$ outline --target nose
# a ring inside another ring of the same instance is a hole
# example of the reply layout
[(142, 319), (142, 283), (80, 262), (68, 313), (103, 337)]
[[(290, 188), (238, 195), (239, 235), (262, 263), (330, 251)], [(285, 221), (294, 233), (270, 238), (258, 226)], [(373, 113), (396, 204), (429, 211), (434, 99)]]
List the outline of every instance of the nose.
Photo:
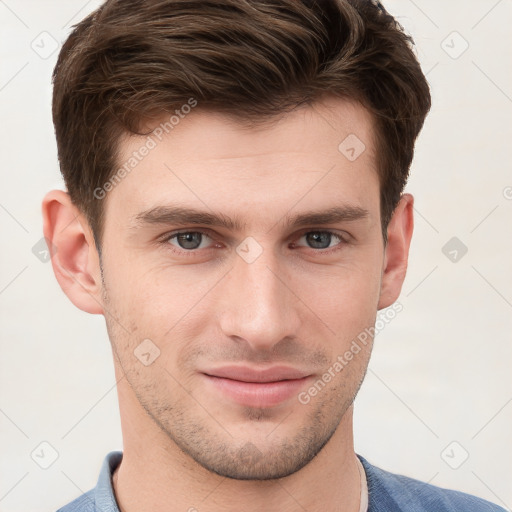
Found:
[(218, 302), (220, 323), (220, 328), (225, 335), (244, 342), (255, 352), (270, 352), (281, 340), (298, 337), (301, 320), (300, 310), (301, 303), (293, 290), (293, 281), (270, 250), (264, 250), (256, 260), (249, 263), (238, 255), (234, 255), (234, 265), (223, 281)]

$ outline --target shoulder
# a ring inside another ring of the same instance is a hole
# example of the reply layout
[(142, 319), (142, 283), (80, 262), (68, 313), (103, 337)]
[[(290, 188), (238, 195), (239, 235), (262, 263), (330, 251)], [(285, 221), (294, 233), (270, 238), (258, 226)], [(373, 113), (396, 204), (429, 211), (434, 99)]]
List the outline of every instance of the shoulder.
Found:
[(122, 459), (122, 452), (118, 451), (114, 451), (107, 454), (103, 461), (96, 487), (85, 493), (63, 507), (57, 510), (57, 512), (120, 512), (114, 495), (112, 483), (112, 475), (117, 466), (119, 465)]
[(401, 511), (414, 512), (459, 512), (463, 511), (480, 512), (507, 512), (502, 507), (472, 495), (457, 491), (442, 488), (401, 475), (390, 473), (372, 465), (362, 457), (358, 455), (366, 472), (369, 496), (369, 507), (368, 512), (397, 512)]
[(94, 489), (91, 489), (63, 507), (58, 509), (57, 512), (96, 512), (95, 504)]

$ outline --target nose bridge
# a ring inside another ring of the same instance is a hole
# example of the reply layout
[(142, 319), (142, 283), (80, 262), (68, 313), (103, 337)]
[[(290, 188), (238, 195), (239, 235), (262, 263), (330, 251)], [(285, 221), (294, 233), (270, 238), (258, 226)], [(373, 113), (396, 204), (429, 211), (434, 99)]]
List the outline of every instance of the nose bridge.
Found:
[(299, 324), (299, 317), (296, 310), (296, 300), (282, 271), (278, 260), (270, 249), (262, 250), (255, 260), (247, 256), (252, 253), (253, 258), (258, 247), (250, 246), (240, 246), (234, 259), (234, 266), (225, 282), (222, 292), (225, 298), (221, 315), (221, 328), (226, 335), (242, 338), (255, 349), (269, 349), (285, 337), (296, 335)]

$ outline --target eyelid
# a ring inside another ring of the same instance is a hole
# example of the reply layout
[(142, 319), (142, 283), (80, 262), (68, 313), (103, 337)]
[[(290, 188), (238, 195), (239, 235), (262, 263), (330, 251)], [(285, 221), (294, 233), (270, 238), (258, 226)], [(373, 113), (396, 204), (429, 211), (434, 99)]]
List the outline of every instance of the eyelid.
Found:
[[(159, 237), (158, 237), (157, 241), (165, 245), (171, 245), (167, 244), (170, 240), (181, 234), (195, 233), (199, 233), (210, 238), (214, 243), (215, 240), (210, 231), (206, 229), (200, 228), (193, 229), (180, 229), (175, 231), (169, 232)], [(181, 253), (198, 253), (200, 249), (189, 250), (181, 249), (172, 247), (174, 251)], [(203, 251), (210, 248), (202, 249)]]
[(314, 254), (321, 256), (326, 256), (330, 255), (339, 251), (350, 243), (350, 241), (348, 233), (341, 234), (338, 231), (326, 228), (322, 229), (314, 229), (308, 228), (303, 230), (294, 236), (294, 240), (302, 238), (305, 234), (312, 233), (328, 233), (332, 235), (340, 240), (335, 246), (323, 249), (317, 249), (301, 245), (294, 245), (297, 247), (302, 247), (308, 250)]
[(293, 235), (294, 238), (299, 238), (303, 236), (308, 233), (329, 233), (338, 237), (344, 241), (344, 242), (348, 243), (352, 237), (347, 232), (343, 231), (339, 231), (334, 229), (328, 228), (306, 228)]

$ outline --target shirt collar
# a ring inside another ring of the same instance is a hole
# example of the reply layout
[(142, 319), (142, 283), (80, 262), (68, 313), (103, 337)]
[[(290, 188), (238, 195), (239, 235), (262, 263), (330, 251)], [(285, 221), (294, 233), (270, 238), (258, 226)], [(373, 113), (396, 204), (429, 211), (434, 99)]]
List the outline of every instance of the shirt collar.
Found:
[(95, 509), (98, 512), (120, 512), (115, 497), (112, 481), (112, 475), (120, 463), (123, 455), (121, 451), (115, 451), (108, 453), (103, 462), (100, 473), (94, 493)]

